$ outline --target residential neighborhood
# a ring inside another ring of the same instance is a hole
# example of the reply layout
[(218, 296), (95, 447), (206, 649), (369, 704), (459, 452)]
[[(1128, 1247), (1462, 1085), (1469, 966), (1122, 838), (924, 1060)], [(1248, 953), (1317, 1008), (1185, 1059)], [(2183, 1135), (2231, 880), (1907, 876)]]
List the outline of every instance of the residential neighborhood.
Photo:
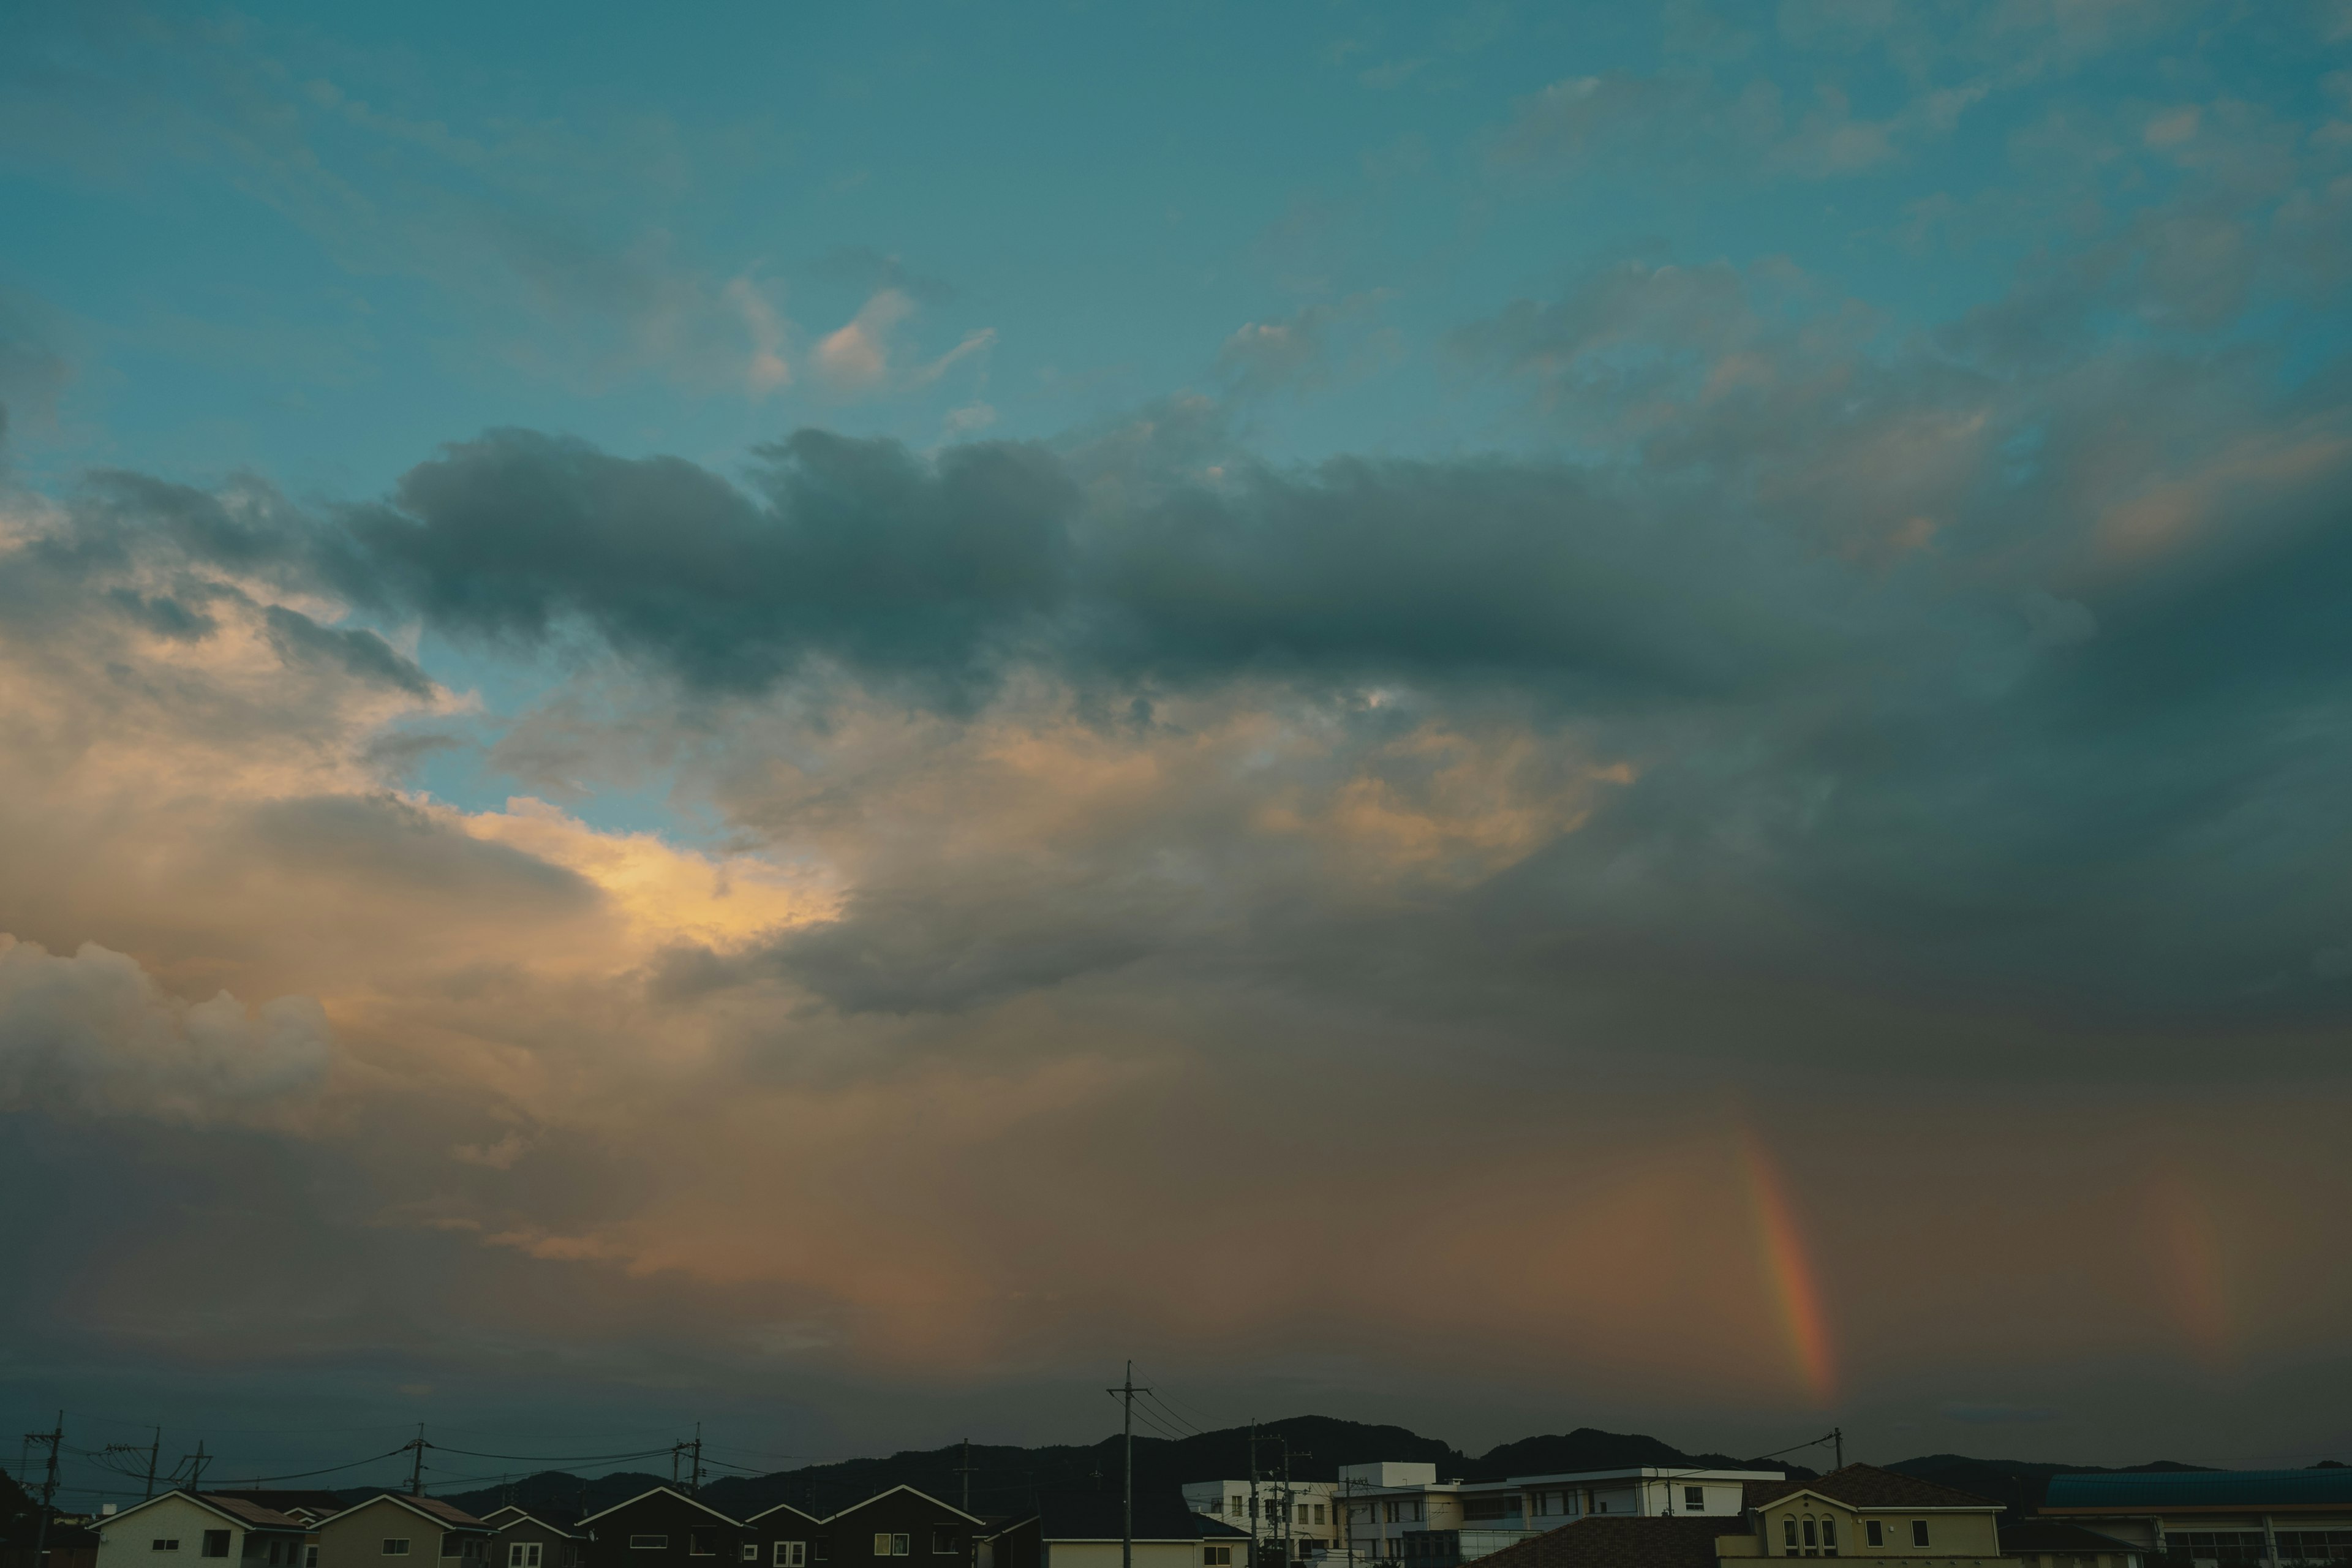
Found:
[(1794, 1479), (1779, 1470), (1643, 1466), (1465, 1481), (1423, 1461), (1339, 1465), (1335, 1479), (1209, 1479), (1129, 1498), (1102, 1490), (1046, 1495), (1013, 1512), (977, 1512), (902, 1484), (824, 1513), (781, 1503), (737, 1520), (680, 1486), (657, 1486), (576, 1519), (507, 1505), (478, 1518), (446, 1500), (391, 1489), (353, 1500), (333, 1492), (178, 1489), (95, 1516), (56, 1516), (57, 1554), (36, 1563), (19, 1551), (7, 1568), (161, 1568), (187, 1557), (270, 1568), (1743, 1568), (1759, 1557), (1859, 1558), (1897, 1568), (2304, 1568), (2352, 1563), (2352, 1468), (2056, 1474), (2031, 1515), (2006, 1520), (2004, 1501), (1864, 1463)]

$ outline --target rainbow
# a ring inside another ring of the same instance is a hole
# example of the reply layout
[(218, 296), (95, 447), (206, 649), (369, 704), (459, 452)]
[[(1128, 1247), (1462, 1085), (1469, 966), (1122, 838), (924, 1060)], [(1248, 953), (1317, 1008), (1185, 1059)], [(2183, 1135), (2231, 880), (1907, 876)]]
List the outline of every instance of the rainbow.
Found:
[(1742, 1126), (1738, 1134), (1741, 1163), (1751, 1203), (1768, 1287), (1776, 1303), (1797, 1373), (1816, 1405), (1827, 1408), (1835, 1399), (1836, 1375), (1822, 1292), (1780, 1169), (1752, 1129)]
[(2227, 1372), (2235, 1365), (2235, 1339), (2222, 1217), (2210, 1190), (2181, 1169), (2159, 1167), (2148, 1191), (2158, 1250), (2181, 1333), (2210, 1371)]

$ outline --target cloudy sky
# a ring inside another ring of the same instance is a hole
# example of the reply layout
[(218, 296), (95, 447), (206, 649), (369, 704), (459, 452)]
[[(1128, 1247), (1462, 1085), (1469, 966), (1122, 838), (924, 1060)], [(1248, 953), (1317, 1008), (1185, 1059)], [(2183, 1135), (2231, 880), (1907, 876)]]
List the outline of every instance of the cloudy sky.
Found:
[(1585, 1423), (1759, 1452), (1843, 1424), (1854, 1454), (2303, 1464), (2351, 1447), (2352, 1149), (2352, 8), (2276, 2), (977, 5), (348, 7), (257, 3), (236, 10), (25, 4), (0, 24), (0, 1392), (28, 1427), (62, 1405), (81, 1441), (211, 1437), (251, 1470), (328, 1462), (430, 1422), (520, 1443), (690, 1425), (761, 1455), (1097, 1436), (1125, 1356), (1210, 1425), (1306, 1411), (1407, 1424), (1472, 1447)]

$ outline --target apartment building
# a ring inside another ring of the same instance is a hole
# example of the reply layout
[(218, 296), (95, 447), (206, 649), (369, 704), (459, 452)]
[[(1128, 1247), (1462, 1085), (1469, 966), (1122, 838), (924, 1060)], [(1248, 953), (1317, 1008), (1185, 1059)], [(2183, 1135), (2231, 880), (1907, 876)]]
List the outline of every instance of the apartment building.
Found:
[(1346, 1531), (1339, 1487), (1330, 1482), (1231, 1479), (1186, 1483), (1181, 1489), (1189, 1511), (1239, 1530), (1259, 1542), (1259, 1559), (1268, 1568), (1275, 1568), (1285, 1551), (1293, 1562), (1305, 1562), (1345, 1548)]
[(1440, 1480), (1433, 1465), (1387, 1462), (1341, 1467), (1335, 1490), (1344, 1513), (1345, 1552), (1358, 1563), (1402, 1564), (1406, 1568), (1447, 1568), (1492, 1554), (1575, 1520), (1596, 1516), (1721, 1518), (1730, 1526), (1741, 1517), (1748, 1485), (1780, 1481), (1781, 1471), (1638, 1467), (1607, 1470), (1516, 1477), (1492, 1481)]

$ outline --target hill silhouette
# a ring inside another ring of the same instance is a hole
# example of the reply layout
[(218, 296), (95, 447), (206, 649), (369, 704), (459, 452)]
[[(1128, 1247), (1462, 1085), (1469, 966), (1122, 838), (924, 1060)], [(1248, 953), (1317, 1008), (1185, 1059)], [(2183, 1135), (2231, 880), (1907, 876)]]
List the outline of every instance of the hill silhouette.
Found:
[[(976, 1514), (1003, 1515), (1026, 1511), (1045, 1496), (1088, 1492), (1117, 1495), (1120, 1473), (1120, 1438), (1112, 1434), (1093, 1444), (1026, 1447), (988, 1445), (950, 1446), (758, 1475), (726, 1475), (705, 1481), (700, 1496), (712, 1507), (739, 1519), (784, 1501), (822, 1515), (901, 1483), (959, 1504), (966, 1495), (960, 1466), (970, 1463), (970, 1505)], [(1652, 1436), (1583, 1429), (1506, 1443), (1475, 1457), (1406, 1428), (1300, 1415), (1258, 1426), (1260, 1472), (1278, 1478), (1286, 1445), (1292, 1479), (1332, 1481), (1342, 1465), (1384, 1460), (1433, 1463), (1441, 1479), (1493, 1479), (1517, 1475), (1649, 1465), (1701, 1468), (1771, 1468), (1805, 1479), (1816, 1472), (1784, 1461), (1748, 1461), (1718, 1454), (1687, 1454)], [(586, 1479), (549, 1470), (501, 1486), (446, 1494), (446, 1500), (478, 1513), (510, 1502), (551, 1519), (578, 1518), (671, 1480), (667, 1475), (629, 1471)], [(1174, 1438), (1138, 1436), (1133, 1458), (1138, 1494), (1168, 1496), (1187, 1481), (1248, 1477), (1251, 1428), (1233, 1427)]]

